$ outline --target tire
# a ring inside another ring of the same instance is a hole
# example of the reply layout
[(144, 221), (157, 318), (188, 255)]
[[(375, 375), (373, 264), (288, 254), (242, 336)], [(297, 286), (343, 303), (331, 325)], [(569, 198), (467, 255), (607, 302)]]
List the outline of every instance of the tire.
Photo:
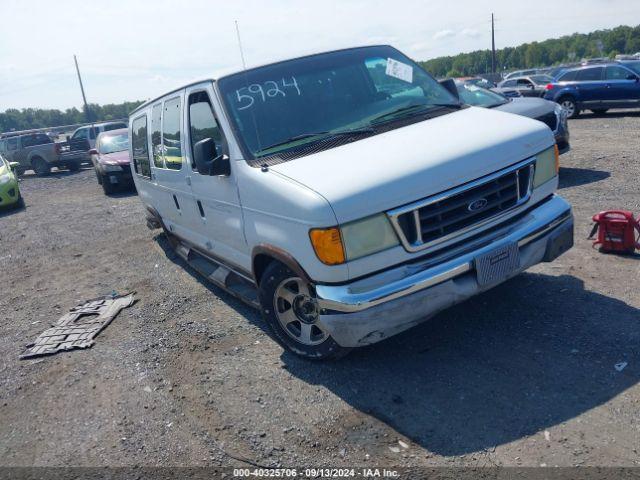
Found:
[(46, 176), (50, 174), (51, 168), (47, 162), (43, 158), (39, 157), (34, 157), (31, 162), (34, 170), (37, 176)]
[(24, 199), (21, 194), (20, 192), (19, 194), (19, 198), (17, 203), (16, 204), (16, 209), (21, 209), (25, 208), (25, 204)]
[(71, 172), (76, 172), (80, 170), (80, 163), (72, 163), (66, 166)]
[(98, 184), (101, 185), (103, 184), (103, 179), (100, 173), (94, 168), (94, 169), (97, 179)]
[(593, 114), (598, 115), (603, 115), (609, 110), (607, 109), (592, 109)]
[(575, 118), (579, 116), (580, 112), (576, 104), (574, 99), (571, 97), (562, 97), (558, 102), (567, 113), (567, 118)]
[(318, 360), (323, 360), (342, 357), (348, 353), (350, 349), (339, 346), (314, 318), (317, 318), (317, 307), (308, 286), (303, 280), (281, 263), (273, 261), (266, 268), (259, 286), (259, 298), (263, 317), (271, 329), (277, 340), (286, 348), (298, 355), (307, 359)]
[(106, 195), (112, 194), (115, 190), (113, 186), (109, 181), (109, 180), (106, 176), (102, 176), (100, 184), (101, 183), (103, 190)]

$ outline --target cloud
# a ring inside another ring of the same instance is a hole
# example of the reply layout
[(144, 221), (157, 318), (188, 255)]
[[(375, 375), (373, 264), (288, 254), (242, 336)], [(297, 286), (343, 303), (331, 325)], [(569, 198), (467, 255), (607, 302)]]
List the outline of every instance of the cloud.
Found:
[(436, 32), (433, 37), (436, 41), (437, 40), (454, 36), (455, 32), (451, 30), (447, 29)]
[(461, 35), (466, 36), (472, 38), (476, 38), (480, 36), (480, 32), (475, 29), (471, 28), (464, 28), (460, 33)]

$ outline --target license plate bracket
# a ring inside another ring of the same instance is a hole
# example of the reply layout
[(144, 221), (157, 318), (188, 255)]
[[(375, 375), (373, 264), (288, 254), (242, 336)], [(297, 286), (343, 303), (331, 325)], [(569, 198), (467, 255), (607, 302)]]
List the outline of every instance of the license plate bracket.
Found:
[(498, 283), (508, 278), (511, 273), (519, 268), (520, 262), (519, 249), (517, 243), (509, 243), (477, 257), (475, 261), (477, 280), (480, 285), (486, 285)]

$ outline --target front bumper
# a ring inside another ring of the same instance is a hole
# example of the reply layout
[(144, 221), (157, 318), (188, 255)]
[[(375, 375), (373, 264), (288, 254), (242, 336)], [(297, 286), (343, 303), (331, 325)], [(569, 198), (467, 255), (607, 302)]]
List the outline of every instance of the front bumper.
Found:
[[(515, 221), (505, 226), (499, 226), (492, 232), (453, 248), (436, 258), (427, 258), (414, 263), (397, 267), (345, 285), (317, 285), (316, 290), (320, 312), (319, 320), (337, 343), (344, 347), (353, 347), (371, 344), (398, 333), (426, 320), (440, 311), (461, 302), (518, 274), (537, 263), (552, 261), (573, 246), (573, 217), (570, 205), (556, 195), (533, 207)], [(519, 250), (520, 262), (518, 268), (491, 285), (480, 285), (476, 278), (475, 259), (482, 255), (510, 244), (517, 243)]]
[(126, 185), (133, 184), (133, 180), (131, 170), (129, 165), (122, 165), (120, 171), (106, 171), (102, 164), (98, 164), (98, 168), (100, 173), (103, 177), (103, 181), (105, 181), (115, 185), (118, 184)]

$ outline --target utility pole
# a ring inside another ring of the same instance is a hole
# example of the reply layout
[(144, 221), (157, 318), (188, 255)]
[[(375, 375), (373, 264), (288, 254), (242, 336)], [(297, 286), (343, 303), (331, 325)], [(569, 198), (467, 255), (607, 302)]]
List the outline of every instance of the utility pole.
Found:
[(91, 120), (88, 103), (87, 102), (85, 93), (82, 80), (79, 69), (77, 59), (75, 54), (74, 56), (74, 60), (81, 91), (83, 99), (85, 109), (85, 113), (88, 122), (91, 122)]
[(492, 48), (492, 55), (491, 59), (492, 65), (492, 73), (495, 74), (496, 72), (496, 62), (495, 41), (494, 19), (494, 15), (492, 12), (491, 17), (491, 26)]

